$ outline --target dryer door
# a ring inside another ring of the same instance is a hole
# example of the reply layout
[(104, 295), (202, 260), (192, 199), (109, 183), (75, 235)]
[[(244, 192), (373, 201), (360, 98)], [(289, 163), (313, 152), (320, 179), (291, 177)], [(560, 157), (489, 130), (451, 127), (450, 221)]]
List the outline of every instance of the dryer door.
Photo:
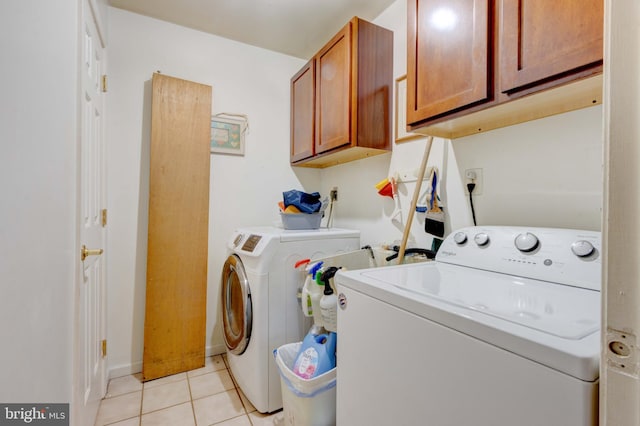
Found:
[(249, 343), (252, 327), (252, 309), (251, 296), (249, 284), (241, 259), (236, 255), (230, 255), (223, 266), (222, 278), (221, 293), (224, 340), (229, 351), (234, 354), (239, 355), (245, 351)]

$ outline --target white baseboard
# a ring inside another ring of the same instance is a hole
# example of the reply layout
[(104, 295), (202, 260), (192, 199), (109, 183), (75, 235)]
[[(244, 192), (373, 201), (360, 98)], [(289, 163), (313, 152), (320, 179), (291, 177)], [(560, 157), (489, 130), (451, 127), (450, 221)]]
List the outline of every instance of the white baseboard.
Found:
[(142, 372), (142, 361), (137, 361), (137, 362), (109, 368), (108, 374), (108, 378), (111, 379), (139, 373)]
[[(132, 363), (113, 367), (109, 368), (108, 374), (108, 378), (111, 379), (139, 373), (142, 372), (142, 360)], [(208, 357), (222, 354), (226, 352), (226, 348), (224, 344), (217, 344), (205, 348), (205, 356)]]

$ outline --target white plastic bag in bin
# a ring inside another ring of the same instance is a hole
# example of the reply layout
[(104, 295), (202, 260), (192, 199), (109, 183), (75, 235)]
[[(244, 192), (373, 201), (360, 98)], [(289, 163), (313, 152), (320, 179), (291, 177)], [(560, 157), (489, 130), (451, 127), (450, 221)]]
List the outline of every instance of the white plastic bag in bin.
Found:
[(336, 367), (320, 375), (310, 379), (305, 379), (298, 376), (292, 371), (299, 351), (301, 346), (301, 342), (284, 345), (273, 351), (278, 369), (284, 384), (298, 397), (309, 398), (313, 397), (320, 393), (336, 386)]
[(309, 379), (305, 379), (298, 376), (292, 371), (302, 342), (284, 345), (273, 351), (275, 359), (281, 378), (281, 388), (283, 403), (284, 424), (292, 426), (332, 426), (336, 424), (336, 367), (319, 376)]

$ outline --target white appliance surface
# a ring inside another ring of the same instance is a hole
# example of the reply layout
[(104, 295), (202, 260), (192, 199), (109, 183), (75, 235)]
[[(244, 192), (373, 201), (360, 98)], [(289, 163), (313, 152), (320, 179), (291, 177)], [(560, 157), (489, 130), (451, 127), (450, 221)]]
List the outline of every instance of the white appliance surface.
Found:
[(339, 296), (338, 325), (338, 345), (337, 416), (339, 424), (383, 424), (396, 418), (395, 424), (474, 425), (589, 425), (597, 423), (597, 392), (599, 372), (600, 306), (600, 236), (598, 232), (541, 228), (505, 227), (470, 227), (450, 235), (443, 243), (434, 262), (341, 272), (336, 275)]
[(303, 317), (298, 300), (298, 292), (304, 280), (304, 271), (293, 267), (297, 262), (307, 258), (314, 259), (359, 249), (360, 239), (359, 231), (334, 228), (323, 228), (315, 230), (286, 230), (275, 227), (249, 227), (236, 230), (228, 241), (227, 247), (230, 255), (236, 255), (240, 258), (249, 283), (252, 315), (252, 326), (250, 339), (245, 351), (238, 355), (227, 351), (227, 357), (234, 376), (245, 395), (259, 412), (273, 412), (283, 407), (279, 375), (272, 351), (284, 344), (301, 341), (311, 325), (310, 319)]

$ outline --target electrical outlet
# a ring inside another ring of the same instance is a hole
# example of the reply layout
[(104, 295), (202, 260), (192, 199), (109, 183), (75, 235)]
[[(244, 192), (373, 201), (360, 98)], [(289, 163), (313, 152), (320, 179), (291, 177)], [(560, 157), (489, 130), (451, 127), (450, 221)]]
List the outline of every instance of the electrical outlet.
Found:
[(467, 186), (468, 183), (475, 183), (475, 187), (473, 191), (473, 196), (477, 195), (481, 195), (483, 191), (483, 168), (476, 168), (472, 169), (466, 169), (464, 175), (464, 183), (463, 181), (465, 193), (469, 194)]
[(337, 187), (333, 187), (330, 192), (330, 199), (333, 201), (337, 201), (338, 199), (338, 189)]

